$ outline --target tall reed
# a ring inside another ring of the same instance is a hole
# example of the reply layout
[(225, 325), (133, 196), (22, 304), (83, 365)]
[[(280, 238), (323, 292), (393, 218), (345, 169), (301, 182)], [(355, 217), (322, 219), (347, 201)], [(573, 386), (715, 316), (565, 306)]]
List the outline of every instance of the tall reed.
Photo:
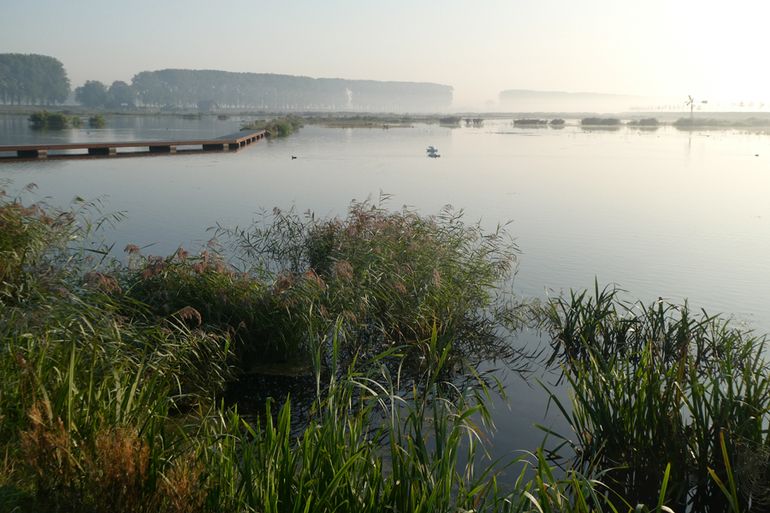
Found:
[[(0, 214), (8, 230), (0, 231), (4, 294), (0, 300), (0, 507), (10, 511), (89, 512), (423, 511), (427, 512), (662, 511), (692, 492), (681, 480), (694, 478), (702, 505), (739, 508), (763, 503), (766, 439), (766, 374), (759, 341), (711, 317), (693, 318), (685, 308), (654, 306), (627, 323), (628, 312), (609, 290), (589, 302), (553, 303), (546, 312), (557, 350), (577, 398), (572, 410), (557, 402), (576, 427), (578, 463), (560, 474), (543, 452), (492, 461), (485, 449), (493, 425), (486, 405), (491, 392), (464, 361), (505, 349), (505, 336), (518, 319), (517, 305), (496, 287), (510, 277), (516, 249), (503, 229), (489, 234), (449, 210), (432, 219), (407, 210), (393, 213), (366, 203), (354, 204), (346, 218), (323, 221), (277, 212), (273, 222), (250, 230), (229, 232), (249, 267), (239, 270), (212, 254), (147, 259), (129, 247), (129, 265), (93, 265), (106, 251), (88, 252), (71, 245), (91, 229), (74, 213), (60, 215), (0, 199)], [(312, 365), (317, 393), (308, 418), (292, 417), (292, 398), (249, 418), (221, 400), (223, 391), (237, 376), (249, 348), (257, 355), (270, 348), (287, 352), (297, 347)], [(649, 440), (660, 434), (671, 435), (662, 449)], [(522, 469), (512, 483), (503, 476), (514, 468)], [(459, 369), (470, 371), (466, 380), (453, 379)], [(671, 456), (684, 454), (685, 467)], [(659, 459), (638, 453), (650, 449)]]
[[(572, 391), (571, 405), (562, 404), (554, 394), (550, 399), (569, 421), (573, 434), (564, 438), (572, 444), (580, 465), (587, 472), (604, 469), (608, 484), (625, 496), (647, 503), (656, 495), (661, 474), (670, 465), (670, 503), (702, 511), (719, 511), (727, 506), (717, 480), (727, 481), (728, 465), (732, 464), (742, 507), (766, 503), (769, 494), (761, 479), (770, 469), (768, 427), (770, 423), (770, 367), (765, 359), (765, 338), (732, 326), (724, 318), (691, 312), (687, 304), (675, 305), (659, 300), (649, 305), (620, 301), (617, 288), (595, 289), (593, 297), (585, 291), (554, 299), (543, 309), (544, 326), (550, 331), (554, 344), (553, 361), (560, 361)], [(721, 439), (727, 451), (724, 459)]]

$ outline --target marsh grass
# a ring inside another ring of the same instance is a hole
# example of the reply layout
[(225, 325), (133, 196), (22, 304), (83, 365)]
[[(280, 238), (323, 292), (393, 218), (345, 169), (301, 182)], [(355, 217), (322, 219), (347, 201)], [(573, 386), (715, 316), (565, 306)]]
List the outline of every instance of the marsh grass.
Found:
[(266, 130), (270, 137), (285, 137), (290, 135), (304, 126), (304, 120), (297, 116), (289, 115), (268, 120), (256, 120), (242, 125), (240, 130)]
[[(667, 505), (692, 504), (695, 509), (764, 507), (767, 469), (767, 368), (760, 356), (763, 342), (713, 317), (691, 315), (685, 306), (624, 306), (611, 290), (554, 301), (542, 312), (554, 338), (555, 360), (562, 363), (576, 395), (571, 408), (555, 401), (574, 426), (577, 460), (567, 469), (557, 469), (545, 451), (493, 460), (485, 450), (493, 427), (486, 405), (493, 391), (475, 371), (473, 359), (505, 350), (505, 337), (520, 320), (519, 306), (499, 286), (511, 277), (516, 249), (503, 229), (488, 234), (449, 209), (434, 218), (357, 202), (344, 218), (323, 220), (276, 211), (271, 222), (227, 234), (244, 267), (237, 268), (212, 252), (191, 256), (182, 251), (166, 258), (145, 257), (130, 246), (128, 264), (98, 262), (106, 251), (84, 251), (80, 242), (94, 226), (75, 211), (58, 212), (0, 197), (3, 296), (0, 300), (0, 507), (3, 511), (155, 513), (208, 512), (570, 512), (667, 511)], [(293, 415), (294, 398), (264, 404), (261, 415), (245, 417), (222, 401), (223, 392), (244, 370), (249, 358), (268, 357), (271, 351), (308, 359), (316, 388), (307, 417)], [(514, 483), (502, 476), (520, 468)]]
[(306, 301), (305, 311), (314, 310), (319, 327), (343, 318), (343, 328), (354, 353), (377, 354), (394, 344), (405, 344), (419, 351), (436, 327), (439, 343), (451, 343), (455, 353), (481, 356), (481, 349), (504, 352), (501, 334), (520, 325), (517, 304), (505, 287), (509, 286), (515, 267), (517, 248), (504, 226), (487, 233), (477, 224), (465, 224), (462, 212), (446, 208), (436, 216), (422, 216), (411, 210), (390, 211), (385, 209), (386, 195), (376, 204), (368, 201), (352, 203), (345, 218), (318, 219), (310, 213), (303, 214), (276, 209), (245, 229), (220, 230), (219, 235), (232, 253), (240, 256), (240, 266), (251, 275), (262, 276), (280, 289), (290, 290), (297, 284), (314, 284), (312, 301)]
[(55, 112), (50, 112), (43, 110), (31, 114), (28, 119), (30, 126), (34, 129), (45, 129), (60, 130), (68, 128), (71, 123), (75, 127), (79, 126), (79, 118), (75, 117), (70, 117), (63, 113)]
[(718, 484), (734, 476), (741, 509), (766, 504), (768, 495), (764, 477), (768, 475), (768, 426), (770, 422), (770, 369), (765, 359), (765, 338), (734, 327), (723, 318), (692, 312), (687, 305), (673, 305), (660, 300), (649, 305), (620, 301), (618, 289), (595, 287), (593, 296), (584, 291), (552, 300), (542, 313), (554, 341), (552, 361), (560, 361), (572, 391), (571, 405), (562, 404), (554, 394), (550, 400), (568, 419), (573, 433), (564, 439), (575, 450), (579, 466), (587, 472), (605, 468), (606, 482), (623, 496), (650, 503), (668, 466), (670, 503), (699, 511), (724, 511), (727, 498)]

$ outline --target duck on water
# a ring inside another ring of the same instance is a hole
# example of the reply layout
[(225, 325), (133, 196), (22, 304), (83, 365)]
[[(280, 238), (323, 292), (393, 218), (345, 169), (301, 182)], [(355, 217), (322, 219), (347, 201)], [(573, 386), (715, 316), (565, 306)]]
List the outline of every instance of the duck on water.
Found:
[(426, 150), (427, 156), (431, 158), (436, 158), (440, 157), (440, 154), (438, 153), (438, 149), (431, 145)]

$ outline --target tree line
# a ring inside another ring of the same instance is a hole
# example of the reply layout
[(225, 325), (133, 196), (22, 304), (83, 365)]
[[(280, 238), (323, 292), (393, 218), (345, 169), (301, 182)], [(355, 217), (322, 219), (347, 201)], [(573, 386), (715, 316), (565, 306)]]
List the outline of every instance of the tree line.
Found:
[(286, 111), (315, 110), (408, 111), (438, 111), (451, 106), (453, 90), (451, 86), (429, 83), (334, 79), (261, 73), (242, 73), (208, 70), (165, 69), (157, 71), (144, 71), (133, 77), (132, 84), (137, 95), (145, 105), (188, 108), (217, 106), (221, 108), (250, 108)]
[(115, 81), (108, 87), (100, 81), (93, 80), (89, 80), (82, 86), (75, 89), (75, 98), (77, 102), (84, 106), (97, 108), (101, 107), (114, 108), (133, 108), (136, 104), (136, 95), (134, 90), (130, 85), (123, 81)]
[[(166, 69), (157, 71), (143, 71), (134, 76), (130, 84), (117, 80), (109, 86), (97, 80), (89, 80), (74, 90), (75, 101), (89, 108), (132, 108), (139, 105), (171, 110), (196, 108), (205, 111), (219, 108), (272, 110), (277, 111), (337, 110), (395, 112), (430, 112), (443, 110), (451, 105), (453, 90), (451, 86), (430, 83), (335, 79), (261, 73), (240, 73), (211, 70)], [(62, 63), (53, 57), (30, 54), (0, 54), (0, 102), (7, 104), (53, 104), (65, 102), (70, 92), (70, 83)]]
[(70, 90), (70, 83), (65, 70), (61, 62), (53, 57), (43, 55), (31, 54), (6, 53), (0, 55), (0, 103), (7, 104), (40, 104), (51, 105), (64, 102), (68, 97)]

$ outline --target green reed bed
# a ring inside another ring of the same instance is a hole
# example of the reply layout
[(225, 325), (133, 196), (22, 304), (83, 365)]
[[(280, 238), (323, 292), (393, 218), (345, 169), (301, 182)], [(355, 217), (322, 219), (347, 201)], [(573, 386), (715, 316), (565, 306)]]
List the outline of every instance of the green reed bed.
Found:
[[(576, 393), (573, 406), (559, 405), (575, 426), (578, 460), (566, 468), (556, 469), (544, 450), (492, 460), (485, 450), (493, 426), (486, 405), (492, 392), (476, 373), (475, 363), (488, 356), (504, 354), (511, 331), (521, 322), (520, 306), (499, 286), (510, 278), (517, 250), (504, 229), (489, 233), (449, 209), (434, 217), (355, 202), (345, 217), (321, 220), (278, 210), (248, 229), (220, 231), (225, 251), (150, 257), (129, 246), (126, 263), (107, 261), (107, 249), (81, 243), (101, 222), (88, 217), (88, 208), (63, 213), (2, 196), (0, 200), (0, 374), (0, 511), (79, 512), (271, 512), (657, 511), (686, 502), (739, 509), (761, 504), (766, 448), (766, 392), (760, 342), (716, 319), (691, 316), (685, 308), (655, 305), (628, 320), (635, 309), (622, 306), (611, 292), (554, 301), (544, 311), (557, 354)], [(227, 388), (265, 362), (306, 361), (316, 381), (308, 418), (294, 418), (291, 398), (263, 405), (260, 415), (245, 417), (222, 399)]]
[(598, 289), (591, 295), (585, 291), (551, 301), (542, 313), (554, 342), (554, 357), (560, 360), (572, 391), (571, 404), (561, 404), (554, 395), (552, 400), (568, 419), (573, 432), (565, 438), (577, 454), (576, 464), (588, 474), (602, 469), (605, 483), (624, 496), (647, 503), (658, 494), (662, 474), (669, 472), (668, 501), (675, 509), (692, 508), (696, 511), (726, 511), (732, 501), (719, 484), (735, 481), (738, 508), (759, 511), (769, 505), (767, 479), (770, 462), (770, 368), (765, 358), (765, 338), (732, 326), (725, 319), (691, 311), (687, 304), (675, 305), (660, 300), (650, 304), (623, 302), (616, 288)]
[[(423, 346), (426, 355), (440, 355), (421, 366), (412, 397), (404, 398), (372, 377), (372, 371), (388, 373), (383, 357), (370, 358), (363, 371), (327, 369), (328, 382), (310, 419), (296, 439), (288, 401), (274, 419), (269, 408), (263, 419), (252, 425), (221, 404), (219, 394), (234, 378), (244, 350), (292, 349), (278, 344), (292, 337), (302, 339), (316, 371), (319, 395), (322, 367), (338, 362), (341, 344), (351, 345), (354, 320), (333, 321), (335, 312), (320, 313), (324, 304), (334, 305), (325, 295), (327, 283), (311, 269), (288, 269), (271, 276), (268, 272), (239, 273), (216, 256), (187, 257), (182, 251), (169, 258), (143, 258), (131, 247), (127, 266), (94, 261), (71, 243), (87, 234), (76, 215), (3, 198), (0, 206), (3, 282), (0, 361), (0, 426), (3, 463), (0, 478), (0, 506), (7, 511), (223, 511), (456, 510), (459, 504), (481, 503), (492, 488), (480, 488), (469, 472), (457, 472), (460, 440), (479, 436), (469, 417), (480, 409), (462, 401), (465, 392), (453, 394), (453, 402), (439, 398), (437, 377), (451, 351), (447, 343), (438, 349), (437, 334)], [(372, 265), (363, 272), (384, 272)], [(397, 358), (392, 348), (387, 359)]]
[(500, 284), (509, 284), (518, 250), (504, 227), (488, 233), (477, 224), (466, 224), (462, 212), (447, 208), (436, 216), (423, 216), (406, 208), (399, 211), (386, 210), (384, 196), (378, 204), (353, 202), (344, 218), (318, 219), (311, 214), (275, 210), (244, 229), (223, 230), (220, 234), (230, 251), (240, 256), (240, 267), (253, 276), (263, 276), (280, 291), (308, 281), (316, 284), (313, 306), (316, 317), (328, 323), (342, 317), (347, 337), (361, 350), (376, 354), (393, 344), (405, 344), (418, 349), (436, 328), (440, 342), (451, 340), (456, 351), (474, 347), (480, 349), (480, 340), (491, 341), (500, 329), (516, 327), (520, 320), (516, 303)]

